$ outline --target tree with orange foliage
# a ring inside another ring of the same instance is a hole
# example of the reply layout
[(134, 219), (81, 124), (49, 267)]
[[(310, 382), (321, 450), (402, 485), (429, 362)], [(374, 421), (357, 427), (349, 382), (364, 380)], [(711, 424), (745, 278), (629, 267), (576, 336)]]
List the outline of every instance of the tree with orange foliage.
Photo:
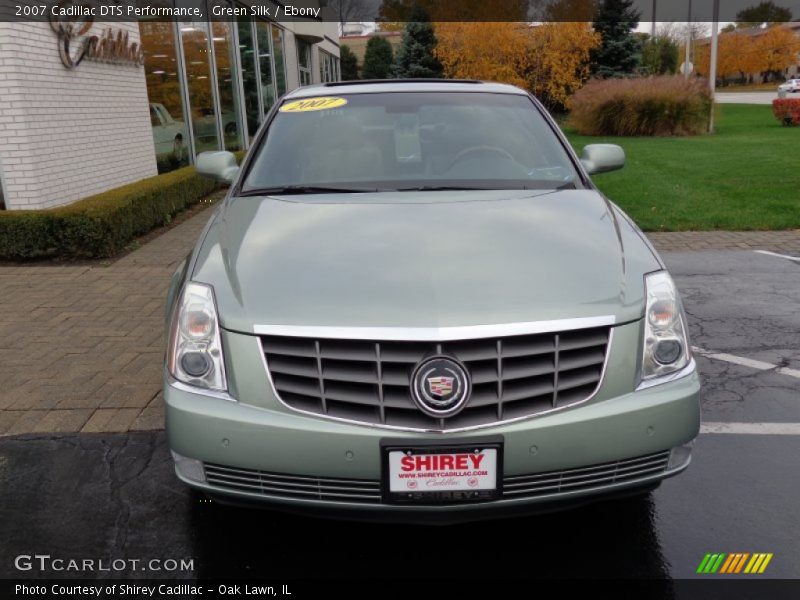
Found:
[(763, 34), (757, 37), (754, 43), (758, 59), (756, 71), (761, 72), (767, 76), (773, 73), (779, 74), (792, 65), (797, 63), (800, 52), (800, 38), (791, 30), (777, 26), (770, 28)]
[[(756, 57), (753, 51), (753, 37), (737, 30), (720, 35), (719, 39), (717, 69), (718, 76), (722, 79), (738, 76), (743, 80), (748, 73), (757, 71)], [(707, 77), (709, 73), (710, 53), (710, 46), (706, 44), (698, 48), (696, 56), (696, 69), (698, 73)]]
[(436, 24), (437, 43), (436, 54), (443, 65), (446, 77), (483, 79), (508, 83), (528, 89), (550, 108), (561, 109), (569, 107), (569, 97), (584, 84), (589, 75), (589, 52), (600, 43), (599, 36), (592, 31), (588, 23), (570, 22), (550, 23), (534, 26), (524, 23), (495, 22), (491, 23), (452, 22)]
[[(740, 31), (735, 31), (720, 35), (719, 42), (717, 71), (720, 78), (727, 78), (739, 75), (743, 81), (750, 74), (762, 74), (766, 80), (771, 73), (779, 73), (797, 62), (800, 51), (800, 39), (790, 30), (777, 26), (767, 29), (762, 33), (753, 35)], [(708, 77), (709, 72), (710, 46), (706, 44), (698, 48), (696, 55), (696, 66), (698, 74)]]

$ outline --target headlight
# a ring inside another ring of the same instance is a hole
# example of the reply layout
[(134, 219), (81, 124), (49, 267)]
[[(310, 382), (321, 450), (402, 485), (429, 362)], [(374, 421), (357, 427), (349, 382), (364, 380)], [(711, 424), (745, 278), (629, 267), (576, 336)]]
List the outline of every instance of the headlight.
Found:
[(688, 340), (686, 323), (679, 295), (672, 279), (667, 272), (663, 271), (647, 275), (645, 279), (646, 297), (645, 325), (642, 367), (642, 381), (651, 381), (672, 374), (686, 367), (691, 359), (691, 352)]
[(171, 327), (167, 353), (167, 366), (170, 373), (175, 379), (189, 385), (216, 391), (225, 391), (227, 387), (217, 313), (212, 288), (204, 284), (191, 282), (186, 285), (182, 294), (178, 301)]

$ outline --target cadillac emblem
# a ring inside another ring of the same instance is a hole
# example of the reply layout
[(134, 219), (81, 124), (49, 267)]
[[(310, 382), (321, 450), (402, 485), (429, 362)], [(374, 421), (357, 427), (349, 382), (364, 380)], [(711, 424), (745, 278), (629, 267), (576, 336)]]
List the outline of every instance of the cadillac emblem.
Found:
[(459, 412), (467, 402), (471, 389), (469, 376), (465, 367), (458, 361), (452, 358), (444, 356), (436, 356), (424, 360), (415, 367), (411, 379), (411, 389), (412, 397), (419, 408), (428, 415), (441, 418), (452, 416)]
[(429, 377), (427, 381), (429, 390), (432, 396), (436, 396), (440, 398), (445, 398), (452, 394), (455, 377), (439, 376), (435, 377)]

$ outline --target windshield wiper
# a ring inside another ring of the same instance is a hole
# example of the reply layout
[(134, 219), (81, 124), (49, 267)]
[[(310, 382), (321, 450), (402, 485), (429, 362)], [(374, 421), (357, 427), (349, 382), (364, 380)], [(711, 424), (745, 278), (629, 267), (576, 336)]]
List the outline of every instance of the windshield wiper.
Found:
[(288, 185), (268, 188), (256, 188), (243, 190), (240, 195), (245, 196), (276, 195), (292, 195), (313, 194), (336, 193), (358, 193), (375, 192), (380, 191), (376, 188), (358, 188), (342, 186), (325, 186), (303, 185)]
[(362, 193), (395, 191), (404, 192), (451, 191), (473, 191), (478, 190), (487, 191), (503, 189), (514, 190), (524, 190), (529, 189), (546, 190), (553, 189), (557, 190), (572, 189), (576, 187), (574, 183), (568, 182), (560, 185), (551, 187), (547, 185), (532, 187), (525, 186), (501, 187), (490, 185), (481, 186), (473, 185), (454, 185), (450, 184), (434, 185), (423, 185), (395, 188), (358, 187), (327, 185), (291, 185), (266, 188), (255, 188), (242, 190), (240, 196), (287, 195), (294, 195), (340, 193)]

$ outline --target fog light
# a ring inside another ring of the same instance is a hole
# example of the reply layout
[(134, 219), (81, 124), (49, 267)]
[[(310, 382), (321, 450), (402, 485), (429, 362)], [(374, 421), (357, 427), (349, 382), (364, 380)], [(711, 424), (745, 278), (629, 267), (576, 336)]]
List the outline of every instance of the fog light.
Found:
[(670, 457), (668, 463), (668, 470), (670, 470), (688, 465), (691, 458), (692, 446), (692, 442), (684, 445), (673, 448), (670, 453)]
[(209, 358), (205, 353), (199, 352), (188, 352), (181, 357), (181, 367), (186, 374), (193, 377), (201, 377), (208, 372), (211, 366), (211, 362)]
[(186, 479), (200, 483), (206, 483), (206, 479), (203, 464), (200, 460), (185, 457), (171, 450), (171, 454), (175, 464), (175, 468), (178, 475)]
[(670, 339), (658, 341), (655, 349), (654, 356), (655, 360), (660, 364), (667, 365), (674, 363), (679, 359), (682, 353), (682, 345), (678, 340)]

